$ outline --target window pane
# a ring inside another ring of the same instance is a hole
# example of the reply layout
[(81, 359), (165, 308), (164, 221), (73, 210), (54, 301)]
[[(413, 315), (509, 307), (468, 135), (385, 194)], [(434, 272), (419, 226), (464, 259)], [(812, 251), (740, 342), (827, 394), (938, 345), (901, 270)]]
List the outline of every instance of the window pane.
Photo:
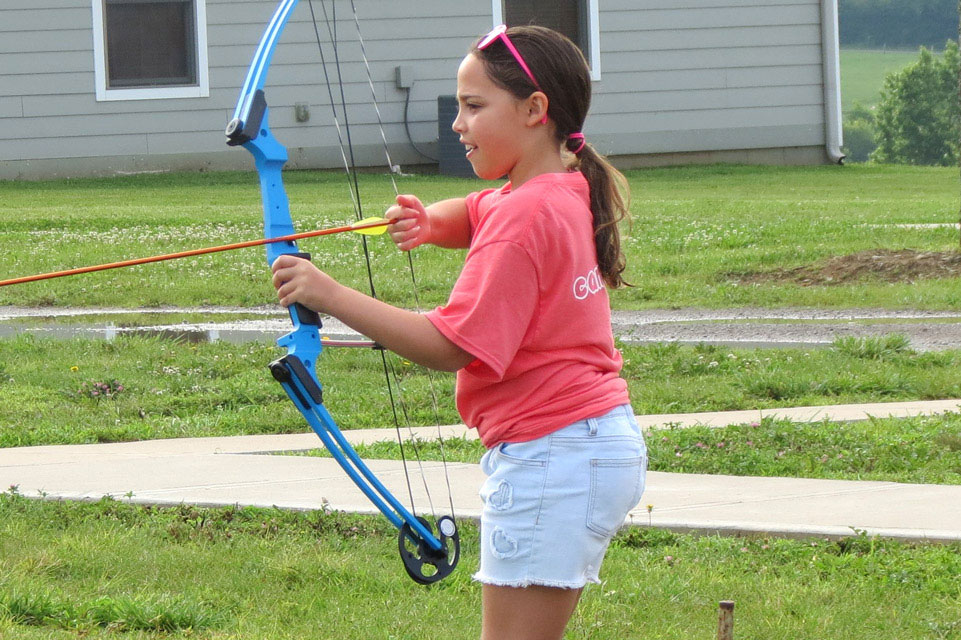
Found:
[(183, 0), (165, 1), (110, 0), (106, 4), (106, 31), (108, 86), (112, 88), (196, 84), (194, 23), (192, 2)]
[(504, 0), (504, 16), (506, 24), (513, 26), (521, 25), (534, 24), (550, 28), (564, 34), (580, 47), (583, 51), (587, 52), (586, 29), (584, 22), (586, 15), (586, 9), (584, 0)]

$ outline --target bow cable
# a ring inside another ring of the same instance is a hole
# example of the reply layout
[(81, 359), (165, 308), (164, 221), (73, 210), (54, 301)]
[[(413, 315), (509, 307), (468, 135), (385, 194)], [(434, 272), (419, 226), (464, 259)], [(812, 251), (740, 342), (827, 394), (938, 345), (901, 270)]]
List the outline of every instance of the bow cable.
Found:
[[(394, 176), (395, 170), (399, 170), (399, 165), (395, 165), (391, 158), (383, 121), (378, 104), (365, 44), (354, 0), (350, 0), (354, 23), (366, 72), (368, 84), (382, 142), (390, 179), (395, 197), (399, 196), (399, 190)], [(435, 424), (437, 429), (438, 443), (442, 459), (451, 515), (453, 516), (454, 508), (443, 438), (440, 427), (439, 408), (432, 370), (425, 367), (428, 378)], [(420, 301), (412, 251), (407, 251), (406, 254), (416, 312), (422, 312)], [(402, 404), (409, 431), (411, 422), (406, 413), (406, 408), (402, 400)], [(416, 440), (414, 445), (416, 453)]]
[[(354, 169), (354, 155), (340, 65), (336, 34), (336, 4), (332, 5), (334, 24), (331, 28), (331, 17), (327, 14), (326, 4), (321, 0), (321, 4), (334, 55), (334, 67), (337, 73), (337, 80), (340, 91), (344, 122), (342, 130), (337, 110), (337, 102), (334, 96), (332, 83), (322, 43), (312, 0), (308, 0), (308, 5), (325, 81), (333, 120), (346, 176), (348, 189), (357, 219), (362, 219), (362, 208), (358, 177)], [(386, 351), (381, 349), (381, 356), (395, 428), (398, 432), (398, 440), (411, 509), (416, 511), (403, 442), (399, 435), (399, 420), (396, 407), (396, 402), (390, 377)], [(368, 242), (364, 238), (362, 244), (367, 272), (368, 285), (372, 297), (377, 298)]]
[[(341, 128), (329, 72), (327, 66), (312, 0), (308, 0), (316, 39), (324, 72), (324, 76), (347, 180), (357, 219), (363, 219), (360, 188), (351, 134), (339, 52), (339, 42), (337, 34), (336, 2), (332, 0), (330, 14), (324, 0), (320, 1), (333, 53), (344, 123), (343, 131)], [(399, 403), (411, 439), (410, 443), (419, 469), (431, 513), (436, 521), (437, 516), (411, 421), (396, 368), (389, 362), (385, 350), (380, 350), (393, 417), (412, 509), (414, 511), (414, 500), (408, 470), (404, 441), (401, 431), (401, 421), (396, 409)], [(372, 101), (376, 114), (381, 137), (384, 143), (390, 178), (395, 196), (399, 193), (393, 175), (395, 168), (390, 159), (384, 128), (372, 81), (370, 69), (355, 7), (351, 2), (358, 38), (372, 93)], [(368, 275), (368, 281), (372, 297), (377, 297), (369, 248), (366, 239), (362, 238)], [(435, 388), (431, 371), (427, 370), (435, 421), (440, 438), (439, 414)], [(439, 442), (452, 517), (454, 512), (449, 474), (441, 436)], [(415, 286), (414, 295), (419, 311), (419, 303), (410, 252), (407, 256), (412, 280)]]

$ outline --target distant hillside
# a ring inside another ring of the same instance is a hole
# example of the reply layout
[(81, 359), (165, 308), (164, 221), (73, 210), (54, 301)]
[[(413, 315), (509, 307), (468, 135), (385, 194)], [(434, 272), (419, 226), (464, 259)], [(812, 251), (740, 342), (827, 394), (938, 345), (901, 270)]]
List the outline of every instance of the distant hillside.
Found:
[(958, 0), (839, 0), (839, 24), (841, 45), (846, 47), (915, 49), (921, 45), (940, 50), (948, 39), (958, 39)]
[(885, 51), (854, 48), (843, 48), (840, 52), (842, 108), (846, 114), (857, 103), (869, 108), (877, 104), (885, 76), (889, 73), (900, 69), (918, 59), (918, 54), (914, 51), (889, 50)]

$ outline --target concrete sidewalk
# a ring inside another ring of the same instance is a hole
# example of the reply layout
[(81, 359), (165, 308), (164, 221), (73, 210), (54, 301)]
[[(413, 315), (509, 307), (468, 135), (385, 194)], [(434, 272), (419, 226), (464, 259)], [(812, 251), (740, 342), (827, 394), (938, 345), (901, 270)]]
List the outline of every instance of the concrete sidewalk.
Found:
[[(272, 455), (276, 452), (316, 448), (322, 445), (313, 433), (291, 435), (161, 440), (114, 444), (47, 446), (0, 449), (0, 488), (16, 487), (23, 496), (95, 501), (103, 496), (149, 504), (245, 505), (299, 509), (328, 508), (367, 514), (375, 509), (332, 459)], [(923, 485), (877, 482), (719, 476), (649, 472), (647, 489), (639, 506), (628, 516), (628, 524), (724, 534), (764, 534), (793, 537), (850, 535), (855, 531), (910, 540), (961, 541), (961, 486)], [(801, 422), (858, 420), (869, 417), (921, 415), (961, 410), (961, 400), (690, 414), (638, 416), (644, 427), (739, 424), (773, 416)], [(484, 478), (476, 464), (447, 463), (456, 517), (477, 518), (482, 507), (476, 492)], [(449, 510), (444, 468), (440, 462), (408, 463), (418, 513), (430, 513), (424, 484), (432, 488), (432, 502), (440, 514)], [(407, 486), (400, 462), (373, 460), (368, 465), (396, 496), (407, 502)], [(395, 439), (394, 429), (344, 432), (353, 443)], [(468, 433), (461, 426), (442, 427), (445, 438)], [(436, 436), (436, 427), (412, 430), (421, 438)]]

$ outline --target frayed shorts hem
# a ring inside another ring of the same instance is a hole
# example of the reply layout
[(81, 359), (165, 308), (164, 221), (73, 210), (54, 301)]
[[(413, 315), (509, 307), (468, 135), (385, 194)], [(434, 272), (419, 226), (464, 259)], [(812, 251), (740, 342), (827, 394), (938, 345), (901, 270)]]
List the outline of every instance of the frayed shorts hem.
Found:
[(533, 586), (538, 586), (571, 590), (584, 588), (588, 584), (600, 584), (600, 580), (596, 579), (587, 579), (573, 582), (550, 580), (531, 579), (519, 580), (499, 580), (483, 576), (478, 573), (472, 576), (473, 580), (485, 585), (516, 588), (525, 588)]

